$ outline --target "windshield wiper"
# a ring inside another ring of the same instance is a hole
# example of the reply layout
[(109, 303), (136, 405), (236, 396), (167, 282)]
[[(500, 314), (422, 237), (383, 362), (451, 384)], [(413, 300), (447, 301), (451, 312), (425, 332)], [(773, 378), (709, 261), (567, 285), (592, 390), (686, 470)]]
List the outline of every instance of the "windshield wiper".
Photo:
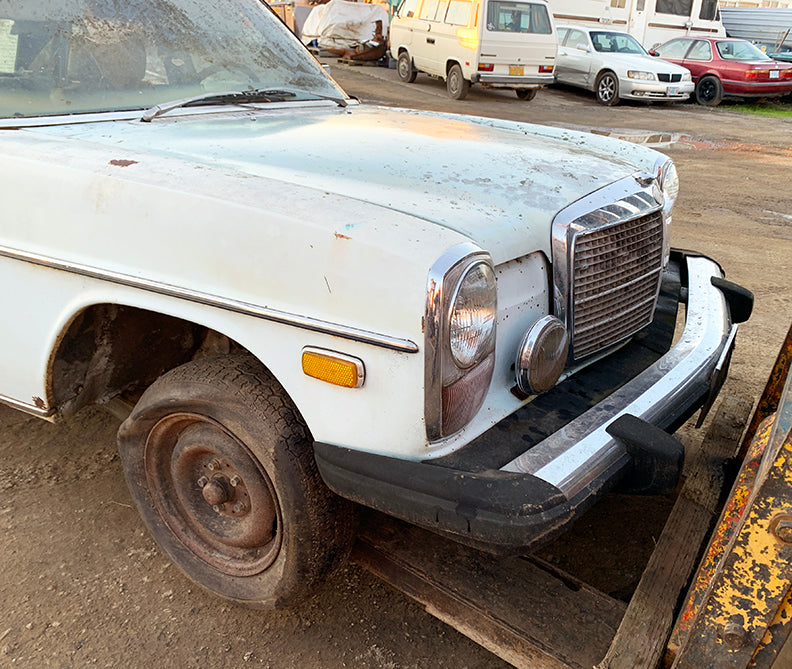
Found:
[(244, 91), (234, 91), (214, 93), (206, 93), (157, 105), (145, 111), (141, 117), (141, 121), (148, 122), (159, 116), (176, 109), (193, 106), (237, 104), (242, 105), (252, 103), (285, 102), (287, 98), (294, 98), (300, 93), (311, 97), (330, 100), (342, 107), (347, 107), (347, 100), (338, 96), (331, 96), (300, 89), (253, 89)]

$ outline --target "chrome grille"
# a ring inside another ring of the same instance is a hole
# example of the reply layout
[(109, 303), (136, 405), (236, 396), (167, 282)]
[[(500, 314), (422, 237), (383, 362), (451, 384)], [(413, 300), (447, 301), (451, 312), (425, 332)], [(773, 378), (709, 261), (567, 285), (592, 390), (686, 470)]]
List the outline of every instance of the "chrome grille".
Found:
[(659, 81), (664, 82), (677, 82), (681, 81), (681, 74), (658, 73), (657, 76)]
[(592, 354), (627, 337), (652, 321), (662, 268), (663, 238), (663, 221), (661, 212), (656, 211), (636, 218), (622, 221), (608, 226), (580, 230), (574, 235), (573, 246), (571, 321), (573, 325), (573, 358), (577, 360)]

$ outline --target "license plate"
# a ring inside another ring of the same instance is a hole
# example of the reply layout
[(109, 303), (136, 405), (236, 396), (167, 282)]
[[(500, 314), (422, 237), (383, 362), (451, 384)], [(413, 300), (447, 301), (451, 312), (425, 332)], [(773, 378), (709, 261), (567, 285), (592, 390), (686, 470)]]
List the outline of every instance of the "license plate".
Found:
[(678, 87), (667, 87), (667, 95), (669, 96), (673, 96), (678, 94)]
[(509, 74), (512, 76), (524, 76), (524, 66), (511, 65), (509, 68)]
[(781, 76), (778, 70), (773, 70), (769, 72), (769, 78), (772, 79), (777, 79)]

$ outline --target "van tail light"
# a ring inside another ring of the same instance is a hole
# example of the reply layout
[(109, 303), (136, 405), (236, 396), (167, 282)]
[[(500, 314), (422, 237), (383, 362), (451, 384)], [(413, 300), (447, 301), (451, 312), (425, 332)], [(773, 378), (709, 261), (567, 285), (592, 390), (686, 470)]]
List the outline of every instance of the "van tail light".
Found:
[(541, 65), (543, 66), (539, 66), (539, 73), (552, 73), (554, 69), (554, 65)]
[(479, 63), (478, 66), (478, 71), (488, 72), (492, 72), (494, 69), (494, 64), (490, 63), (486, 64), (487, 63)]

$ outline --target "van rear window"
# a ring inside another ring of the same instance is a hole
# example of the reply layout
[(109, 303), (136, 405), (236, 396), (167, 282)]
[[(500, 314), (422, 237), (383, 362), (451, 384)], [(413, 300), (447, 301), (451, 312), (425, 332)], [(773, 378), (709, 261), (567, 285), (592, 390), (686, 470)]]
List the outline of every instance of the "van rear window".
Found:
[(488, 4), (487, 21), (487, 27), (488, 31), (545, 34), (552, 34), (551, 24), (546, 5), (502, 0), (491, 0)]

